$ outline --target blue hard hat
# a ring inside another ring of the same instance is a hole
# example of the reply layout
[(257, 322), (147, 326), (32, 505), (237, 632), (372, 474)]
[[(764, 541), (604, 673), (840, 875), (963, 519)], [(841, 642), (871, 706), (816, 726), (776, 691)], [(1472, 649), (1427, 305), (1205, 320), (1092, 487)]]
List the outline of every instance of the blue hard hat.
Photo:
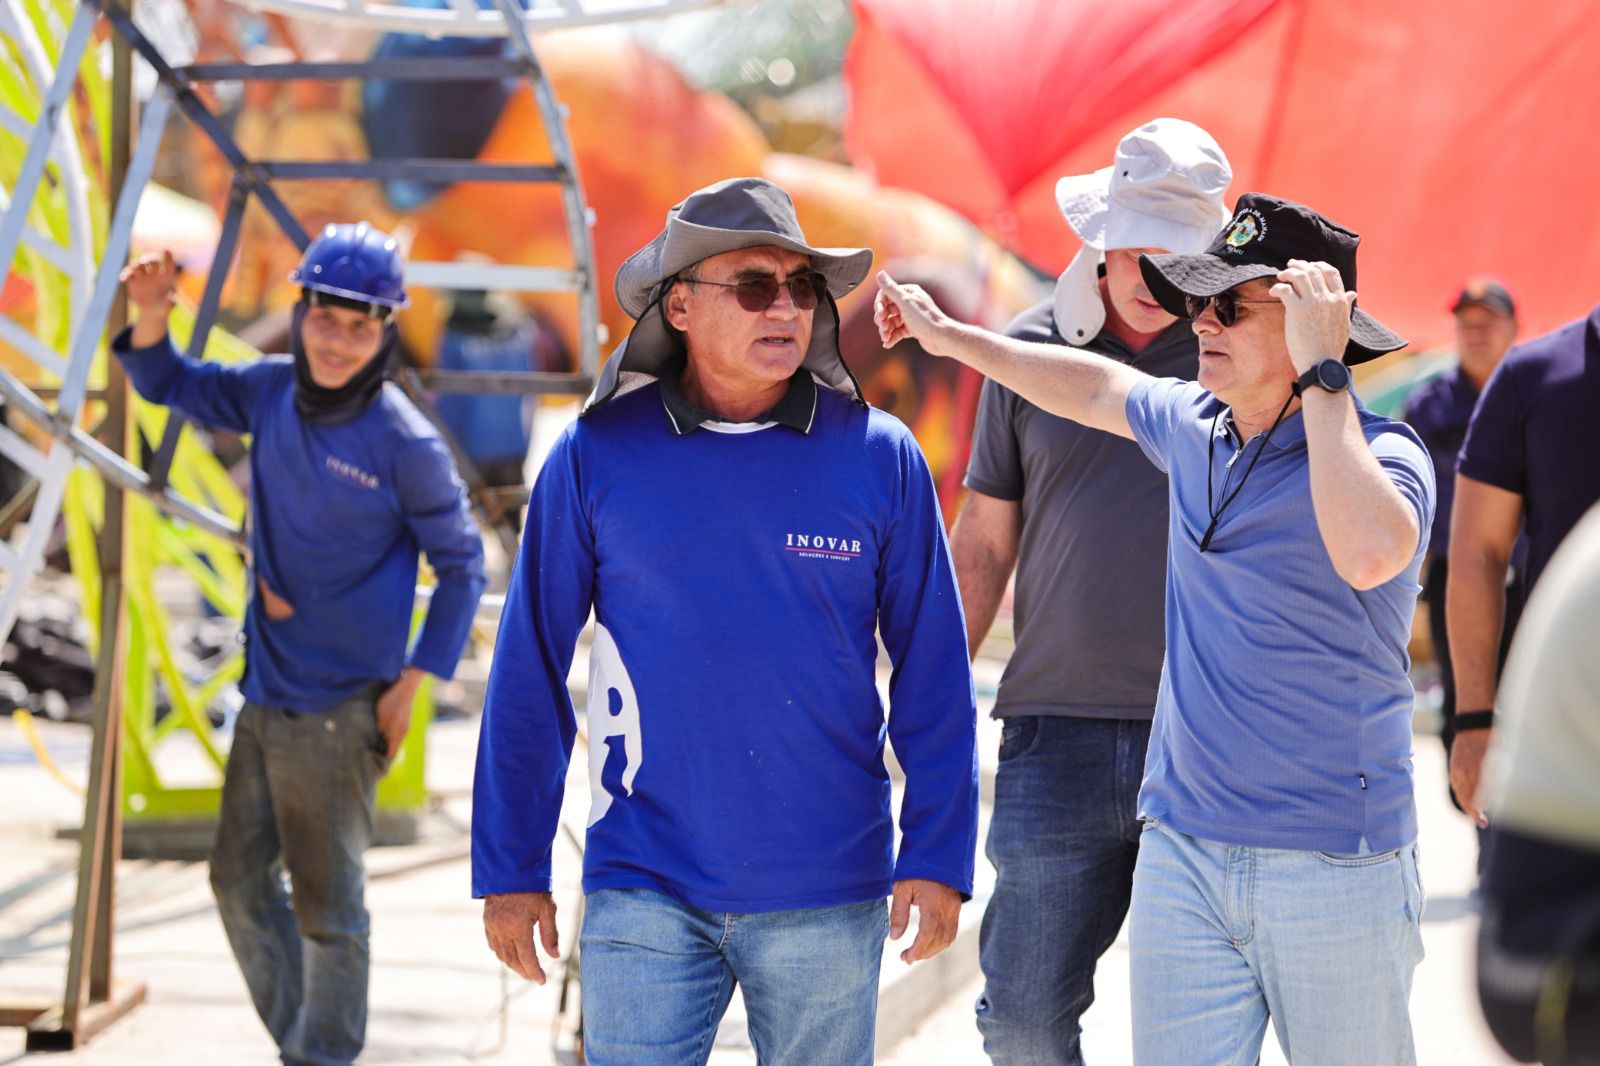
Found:
[(402, 309), (410, 304), (404, 286), (404, 259), (394, 238), (363, 221), (356, 223), (330, 224), (307, 246), (300, 263), (288, 276), (288, 280), (310, 290), (391, 309)]

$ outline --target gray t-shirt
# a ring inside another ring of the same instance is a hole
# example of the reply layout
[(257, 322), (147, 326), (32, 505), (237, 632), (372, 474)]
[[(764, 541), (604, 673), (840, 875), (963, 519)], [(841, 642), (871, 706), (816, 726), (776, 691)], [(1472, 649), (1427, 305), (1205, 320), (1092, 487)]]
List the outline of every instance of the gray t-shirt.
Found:
[[(1051, 415), (991, 380), (983, 386), (966, 483), (969, 489), (995, 498), (1021, 501), (1022, 522), (1014, 601), (1015, 647), (999, 686), (994, 716), (1036, 715), (1145, 720), (1153, 715), (1163, 662), (1168, 516), (1168, 478), (1143, 455), (1137, 443)], [(1126, 346), (1104, 331), (1082, 347), (1132, 365), (1153, 376), (1195, 379), (1198, 345), (1188, 322), (1179, 320), (1134, 358)], [(1051, 302), (1046, 301), (1022, 313), (1006, 331), (1023, 340), (1065, 344), (1055, 327)]]

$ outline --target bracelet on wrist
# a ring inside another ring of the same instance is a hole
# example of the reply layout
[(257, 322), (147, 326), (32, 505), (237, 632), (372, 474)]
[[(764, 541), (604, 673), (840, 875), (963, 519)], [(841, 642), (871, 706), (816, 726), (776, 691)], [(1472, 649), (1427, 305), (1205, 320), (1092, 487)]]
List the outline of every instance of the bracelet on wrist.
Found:
[(1459, 712), (1455, 714), (1452, 721), (1452, 727), (1455, 733), (1478, 730), (1491, 729), (1495, 724), (1496, 712), (1490, 709)]

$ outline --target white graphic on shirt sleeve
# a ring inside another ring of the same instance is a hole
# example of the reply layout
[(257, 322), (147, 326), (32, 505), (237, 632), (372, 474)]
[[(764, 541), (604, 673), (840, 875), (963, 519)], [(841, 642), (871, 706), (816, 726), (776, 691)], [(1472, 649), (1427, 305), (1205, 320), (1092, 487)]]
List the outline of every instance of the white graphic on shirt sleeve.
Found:
[(629, 794), (642, 761), (642, 739), (638, 704), (631, 680), (612, 635), (597, 621), (590, 660), (587, 714), (589, 768), (591, 789), (591, 808), (587, 824), (590, 828), (602, 819), (612, 805), (613, 797), (605, 788), (602, 777), (611, 748), (609, 738), (621, 738), (625, 763), (621, 778), (622, 789)]

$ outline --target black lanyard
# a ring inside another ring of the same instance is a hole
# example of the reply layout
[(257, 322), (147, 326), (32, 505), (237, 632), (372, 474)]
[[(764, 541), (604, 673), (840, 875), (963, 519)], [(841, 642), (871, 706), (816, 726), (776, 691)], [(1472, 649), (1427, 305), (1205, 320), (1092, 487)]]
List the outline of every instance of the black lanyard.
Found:
[(1199, 550), (1203, 553), (1207, 551), (1215, 533), (1223, 513), (1241, 492), (1250, 473), (1260, 458), (1273, 433), (1283, 418), (1295, 396), (1291, 393), (1268, 431), (1264, 434), (1256, 454), (1247, 466), (1238, 486), (1224, 498), (1220, 506), (1213, 509), (1213, 485), (1214, 453), (1217, 425), (1221, 415), (1221, 410), (1214, 416), (1208, 446), (1207, 506), (1210, 519), (1210, 524), (1199, 545)]

